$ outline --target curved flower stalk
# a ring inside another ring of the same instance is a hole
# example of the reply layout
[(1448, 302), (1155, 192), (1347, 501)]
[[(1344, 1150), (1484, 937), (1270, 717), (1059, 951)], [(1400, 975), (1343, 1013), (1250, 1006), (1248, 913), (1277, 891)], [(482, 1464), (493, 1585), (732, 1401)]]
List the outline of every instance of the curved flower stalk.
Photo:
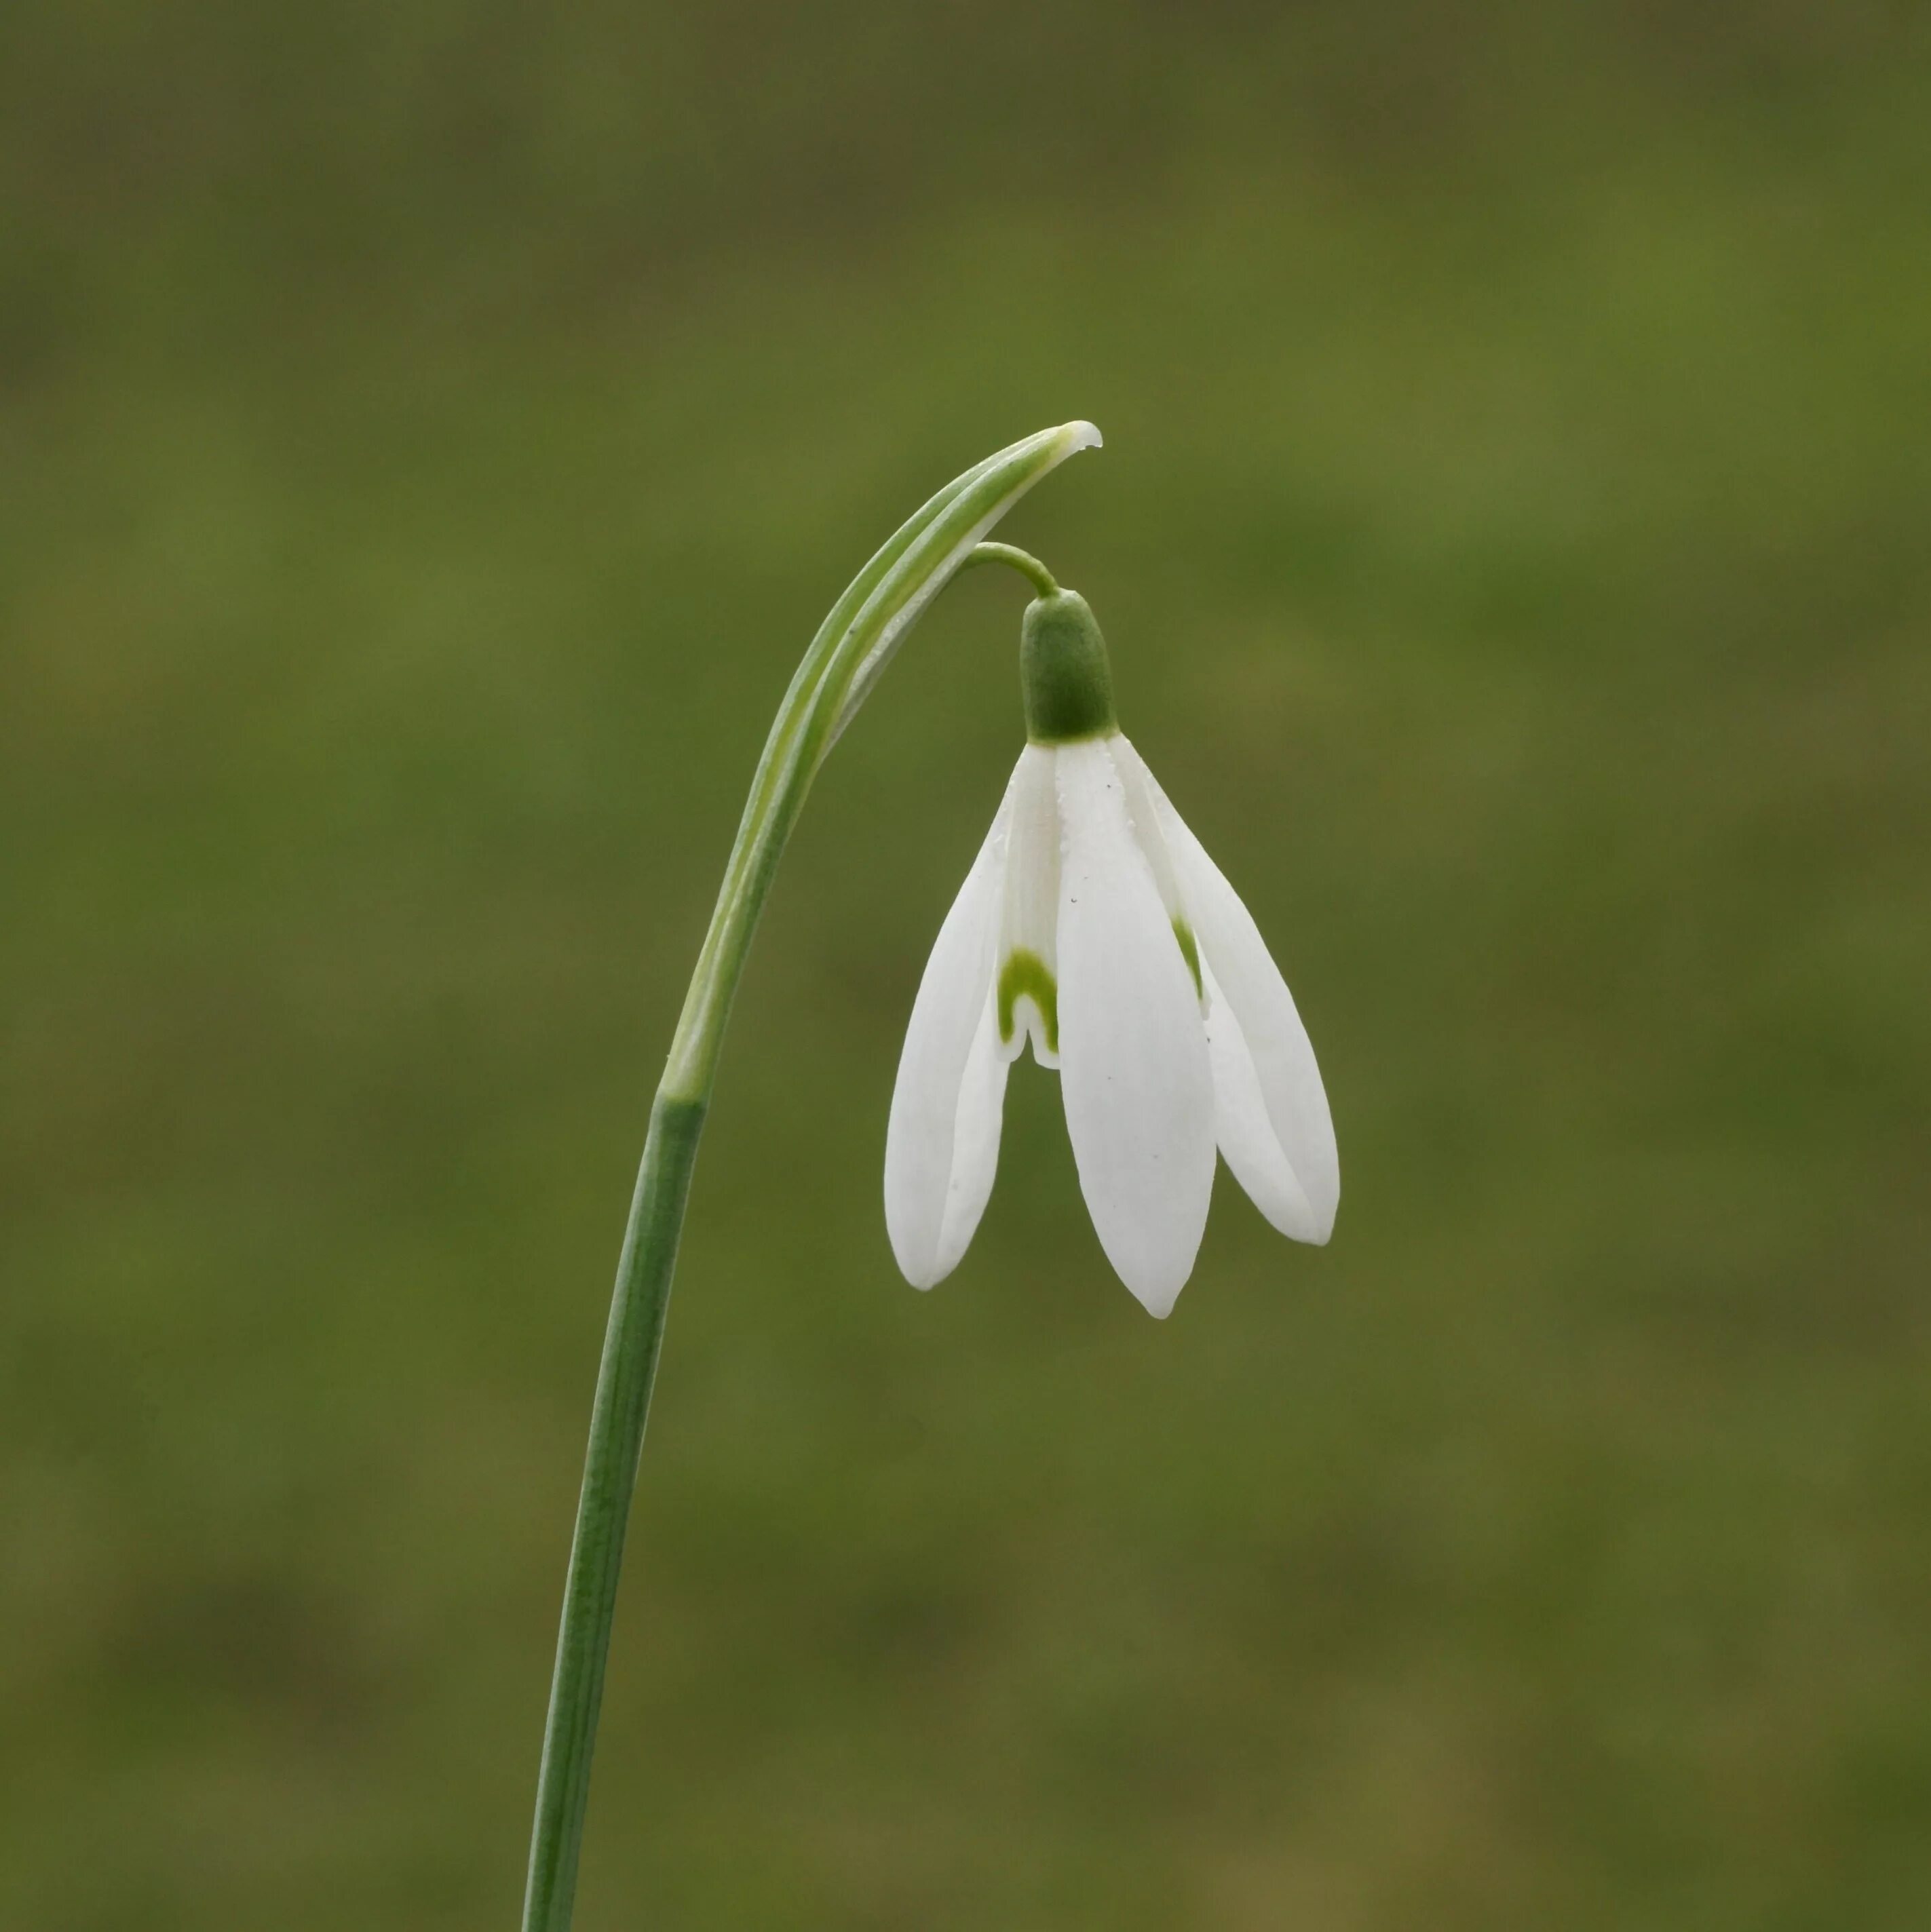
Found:
[(918, 616), (1018, 497), (1066, 458), (1101, 441), (1092, 424), (1077, 422), (1038, 433), (988, 458), (941, 490), (877, 552), (831, 609), (794, 676), (764, 746), (657, 1094), (624, 1238), (598, 1380), (544, 1742), (524, 1917), (524, 1932), (565, 1932), (571, 1919), (589, 1776), (625, 1534), (688, 1190), (726, 1021), (752, 934), (785, 843), (818, 768)]
[(901, 1270), (915, 1287), (929, 1288), (956, 1267), (975, 1232), (993, 1184), (1008, 1067), (1029, 1042), (1037, 1063), (1058, 1070), (1081, 1187), (1104, 1249), (1127, 1286), (1156, 1318), (1168, 1315), (1192, 1269), (1208, 1213), (1217, 1149), (1269, 1222), (1294, 1240), (1324, 1244), (1336, 1215), (1340, 1181), (1332, 1119), (1314, 1053), (1287, 988), (1250, 914), (1117, 727), (1105, 644), (1084, 599), (1059, 590), (1035, 565), (1047, 588), (1026, 612), (1021, 653), (1029, 738), (987, 837), (935, 940), (914, 1006), (892, 1100), (884, 1178), (888, 1233)]

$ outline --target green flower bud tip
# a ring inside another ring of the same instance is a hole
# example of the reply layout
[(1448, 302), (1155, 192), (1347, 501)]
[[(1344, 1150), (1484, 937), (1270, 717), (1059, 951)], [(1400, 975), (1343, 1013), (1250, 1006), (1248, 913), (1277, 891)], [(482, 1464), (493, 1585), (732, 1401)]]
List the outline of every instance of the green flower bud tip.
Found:
[(1075, 592), (1062, 590), (1035, 599), (1023, 614), (1021, 648), (1022, 684), (1029, 739), (1036, 745), (1052, 746), (1113, 735), (1117, 731), (1109, 656), (1101, 631), (1086, 602)]

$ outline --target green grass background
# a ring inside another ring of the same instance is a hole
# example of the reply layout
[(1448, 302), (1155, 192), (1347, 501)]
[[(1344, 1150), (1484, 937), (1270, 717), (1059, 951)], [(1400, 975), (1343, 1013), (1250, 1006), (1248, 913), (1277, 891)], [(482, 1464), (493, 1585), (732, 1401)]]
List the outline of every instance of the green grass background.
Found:
[(697, 8), (29, 1), (0, 19), (0, 1924), (24, 1932), (437, 1931), (513, 1923), (568, 1528), (610, 1274), (650, 1094), (765, 724), (823, 608), (895, 522), (969, 461), (1039, 425), (1087, 415), (1108, 435), (1009, 520), (1107, 627), (1125, 723), (1269, 934), (1311, 1026), (1335, 1104), (1346, 1187), (1330, 1249), (1281, 1242), (1224, 1176), (1194, 1280), (1163, 1326), (1113, 1280), (1083, 1215), (1050, 1077), (1015, 1077), (999, 1185), (966, 1264), (929, 1298), (897, 1280), (878, 1202), (889, 1086), (922, 960), (1017, 752), (1017, 584), (977, 573), (931, 614), (820, 779), (752, 959), (698, 1173), (621, 1606), (578, 1922), (617, 1927), (1242, 1932), (1902, 1932), (1931, 1923), (1931, 39), (1915, 9), (1878, 4), (1299, 5)]

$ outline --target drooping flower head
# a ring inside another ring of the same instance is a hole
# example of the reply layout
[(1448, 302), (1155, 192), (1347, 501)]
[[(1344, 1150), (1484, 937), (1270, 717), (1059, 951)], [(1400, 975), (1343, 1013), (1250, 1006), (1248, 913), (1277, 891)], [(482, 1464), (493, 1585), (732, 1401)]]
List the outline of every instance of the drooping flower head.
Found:
[(914, 1005), (891, 1105), (884, 1178), (887, 1228), (898, 1264), (914, 1286), (929, 1288), (956, 1267), (983, 1214), (996, 1172), (1008, 1067), (1029, 1042), (1039, 1065), (1058, 1070), (1081, 1189), (1104, 1251), (1126, 1285), (1155, 1317), (1167, 1315), (1192, 1269), (1208, 1213), (1217, 1150), (1273, 1226), (1302, 1242), (1327, 1240), (1339, 1198), (1338, 1163), (1329, 1111), (1312, 1049), (1286, 985), (1246, 908), (1177, 814), (1116, 722), (1107, 646), (1083, 598), (1054, 588), (1027, 608), (1022, 632), (1022, 677), (1029, 738), (990, 832), (938, 934)]

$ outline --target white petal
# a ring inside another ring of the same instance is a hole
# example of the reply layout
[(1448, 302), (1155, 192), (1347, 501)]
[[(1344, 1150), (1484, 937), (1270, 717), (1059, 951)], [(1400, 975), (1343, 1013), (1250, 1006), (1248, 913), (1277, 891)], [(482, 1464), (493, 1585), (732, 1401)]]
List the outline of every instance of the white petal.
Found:
[(1314, 1214), (1273, 1129), (1254, 1062), (1243, 1032), (1209, 965), (1202, 960), (1207, 1011), (1206, 1022), (1215, 1088), (1216, 1139), (1232, 1172), (1269, 1222), (1279, 1231), (1304, 1243), (1324, 1240), (1326, 1232)]
[(1172, 854), (1168, 850), (1159, 808), (1158, 790), (1145, 763), (1123, 733), (1109, 741), (1124, 792), (1134, 836), (1147, 859), (1170, 920), (1185, 916), (1185, 904)]
[(1125, 1284), (1156, 1317), (1167, 1315), (1192, 1269), (1209, 1209), (1215, 1162), (1212, 1082), (1197, 993), (1146, 859), (1134, 840), (1122, 786), (1107, 743), (1094, 742), (1061, 746), (1055, 755), (1064, 842), (1059, 932), (1060, 1058), (1067, 1120), (1083, 1192), (1104, 1249)]
[[(1056, 976), (1060, 832), (1053, 752), (1043, 746), (1029, 745), (1019, 760), (1009, 792), (1010, 812), (1002, 926), (997, 964), (1002, 974), (1018, 955), (1030, 954), (1044, 969), (1050, 985)], [(1008, 1061), (1017, 1058), (1030, 1039), (1037, 1064), (1051, 1068), (1060, 1064), (1054, 1040), (1049, 1039), (1046, 1013), (1035, 996), (1022, 992), (1014, 1001), (1010, 1016), (1013, 1030), (1000, 1048)]]
[[(1215, 1074), (1233, 1083), (1221, 1106), (1221, 1128), (1234, 1136), (1221, 1142), (1237, 1178), (1272, 1224), (1294, 1238), (1324, 1244), (1332, 1232), (1340, 1194), (1338, 1156), (1330, 1111), (1311, 1043), (1284, 980), (1247, 909), (1129, 746), (1120, 758), (1139, 764), (1135, 776), (1147, 789), (1173, 864), (1205, 970), (1210, 972), (1233, 1027), (1217, 1030), (1210, 1012), (1209, 1032), (1215, 1034)], [(1304, 1199), (1307, 1215), (1278, 1211), (1293, 1204), (1266, 1178), (1278, 1172), (1262, 1148), (1260, 1130), (1264, 1124)], [(1254, 1114), (1242, 1065), (1251, 1066), (1265, 1114)]]
[(961, 1260), (985, 1210), (996, 1172), (1009, 1062), (999, 1049), (995, 1004), (988, 996), (969, 1054), (955, 1120), (951, 1172), (936, 1256), (935, 1281), (948, 1275)]
[[(985, 1072), (973, 1050), (989, 1026), (994, 960), (999, 936), (1011, 791), (1008, 796), (937, 937), (917, 995), (900, 1060), (889, 1118), (884, 1168), (884, 1198), (888, 1234), (900, 1269), (914, 1287), (929, 1288), (948, 1274), (963, 1252), (984, 1205), (996, 1159), (1004, 1066), (989, 1097)], [(990, 1100), (990, 1134), (984, 1118)]]

